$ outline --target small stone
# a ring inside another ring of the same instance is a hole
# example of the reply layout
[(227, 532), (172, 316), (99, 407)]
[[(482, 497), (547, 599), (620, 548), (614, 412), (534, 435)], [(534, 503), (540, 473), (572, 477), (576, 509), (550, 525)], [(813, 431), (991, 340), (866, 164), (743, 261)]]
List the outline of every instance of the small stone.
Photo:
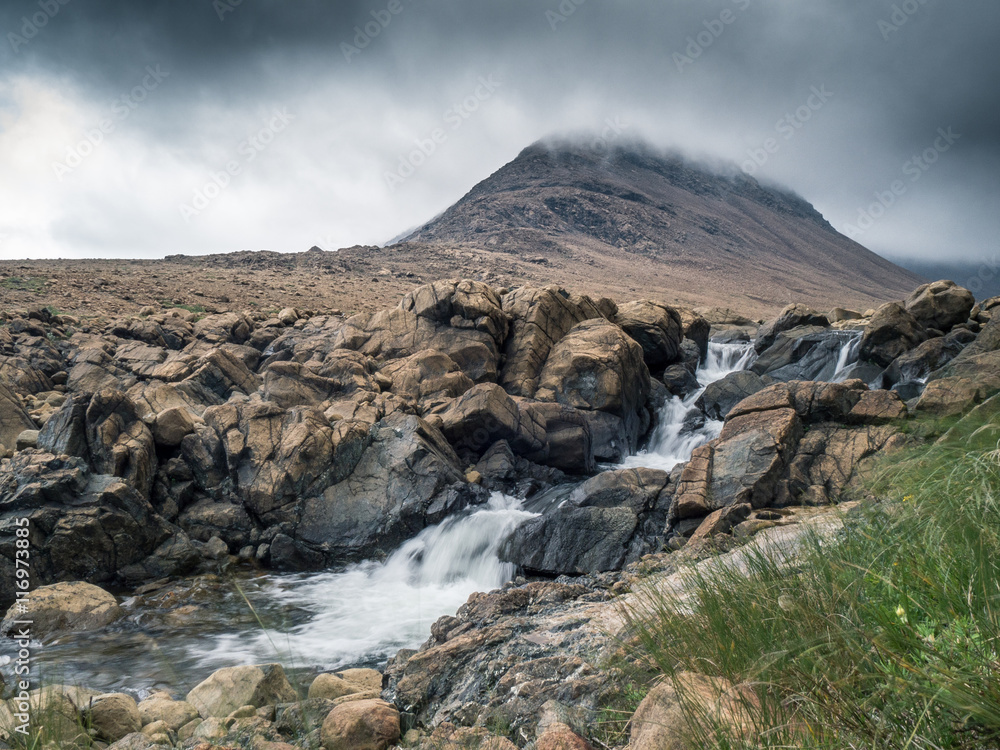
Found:
[(28, 429), (21, 432), (17, 437), (15, 447), (18, 451), (30, 448), (35, 448), (37, 445), (39, 430)]
[(359, 688), (352, 685), (340, 677), (332, 674), (328, 674), (324, 673), (317, 676), (310, 686), (307, 697), (310, 699), (325, 699), (334, 700), (343, 696), (359, 692)]
[(135, 700), (130, 696), (119, 693), (101, 695), (92, 699), (85, 713), (98, 738), (112, 742), (116, 742), (130, 734), (140, 731), (142, 724)]

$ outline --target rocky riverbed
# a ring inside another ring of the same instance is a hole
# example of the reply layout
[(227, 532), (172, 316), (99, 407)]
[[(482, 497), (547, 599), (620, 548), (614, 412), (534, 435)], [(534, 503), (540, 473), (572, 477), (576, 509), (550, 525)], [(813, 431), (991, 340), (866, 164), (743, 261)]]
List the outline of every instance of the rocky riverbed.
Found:
[[(79, 693), (46, 689), (35, 700), (68, 717), (114, 716), (114, 729), (94, 729), (94, 740), (130, 748), (159, 743), (245, 742), (383, 748), (401, 740), (433, 746), (574, 747), (615, 684), (610, 676), (617, 608), (641, 575), (661, 584), (680, 560), (802, 518), (802, 509), (839, 503), (872, 458), (908, 441), (900, 427), (910, 413), (958, 414), (1000, 392), (1000, 322), (991, 314), (998, 300), (980, 302), (952, 283), (937, 282), (876, 310), (819, 312), (794, 304), (763, 325), (734, 316), (577, 296), (557, 287), (498, 289), (469, 280), (419, 286), (392, 309), (348, 317), (286, 309), (275, 315), (147, 309), (137, 316), (85, 322), (41, 307), (2, 311), (0, 356), (0, 599), (5, 607), (16, 599), (19, 539), (31, 549), (30, 607), (51, 630), (33, 633), (58, 660), (59, 648), (189, 633), (200, 647), (162, 651), (175, 675), (124, 676), (119, 662)], [(295, 640), (305, 662), (263, 667), (261, 632)], [(384, 595), (373, 610), (349, 607), (376, 589)], [(224, 706), (198, 702), (203, 692), (228, 696)], [(342, 645), (384, 628), (376, 644)], [(732, 347), (729, 369), (718, 367), (723, 347)], [(360, 665), (376, 666), (377, 672), (333, 673)], [(312, 605), (340, 597), (340, 610)], [(228, 653), (235, 663), (208, 675)], [(151, 699), (173, 718), (148, 711)], [(266, 622), (284, 608), (284, 623)]]

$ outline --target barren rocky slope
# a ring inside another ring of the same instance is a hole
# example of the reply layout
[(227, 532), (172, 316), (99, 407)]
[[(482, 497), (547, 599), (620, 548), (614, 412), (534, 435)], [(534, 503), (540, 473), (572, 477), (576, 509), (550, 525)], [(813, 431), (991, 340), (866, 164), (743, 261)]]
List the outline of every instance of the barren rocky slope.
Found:
[(443, 214), (408, 236), (416, 251), (435, 258), (444, 248), (470, 251), (495, 263), (525, 261), (546, 265), (550, 279), (588, 291), (579, 276), (591, 275), (615, 296), (631, 290), (647, 295), (651, 286), (658, 289), (657, 301), (687, 305), (711, 304), (758, 311), (807, 298), (820, 307), (843, 305), (864, 309), (907, 292), (920, 282), (919, 277), (877, 256), (834, 230), (807, 201), (781, 188), (766, 186), (740, 172), (700, 165), (641, 143), (626, 143), (599, 151), (567, 141), (537, 142), (477, 186)]

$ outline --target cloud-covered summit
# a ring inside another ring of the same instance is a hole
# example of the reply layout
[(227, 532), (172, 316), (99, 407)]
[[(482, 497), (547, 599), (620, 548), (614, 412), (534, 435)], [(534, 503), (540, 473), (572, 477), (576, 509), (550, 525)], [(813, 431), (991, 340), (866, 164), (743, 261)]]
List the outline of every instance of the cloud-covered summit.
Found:
[[(762, 180), (783, 184), (808, 198), (841, 232), (879, 214), (855, 239), (877, 251), (897, 257), (988, 259), (996, 249), (1000, 155), (1000, 61), (993, 51), (1000, 26), (1000, 5), (984, 0), (948, 5), (938, 0), (821, 0), (806, 4), (759, 0), (601, 2), (597, 0), (474, 2), (415, 0), (330, 1), (222, 0), (134, 3), (119, 0), (14, 0), (0, 9), (0, 257), (141, 256), (251, 249), (293, 250), (381, 242), (436, 215), (534, 141), (548, 134), (583, 130), (608, 139), (635, 135), (694, 155), (737, 163)], [(947, 152), (934, 147), (941, 127), (959, 135)], [(927, 164), (916, 179), (905, 171), (915, 157)]]

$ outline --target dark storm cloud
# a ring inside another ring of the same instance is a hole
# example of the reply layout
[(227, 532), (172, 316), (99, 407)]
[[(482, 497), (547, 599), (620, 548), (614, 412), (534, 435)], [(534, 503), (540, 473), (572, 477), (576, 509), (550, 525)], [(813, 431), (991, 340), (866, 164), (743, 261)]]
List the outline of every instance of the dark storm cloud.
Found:
[[(15, 0), (0, 8), (0, 32), (18, 35), (38, 12), (49, 15), (26, 44), (2, 44), (3, 74), (37, 78), (103, 107), (142, 80), (148, 65), (162, 65), (171, 76), (134, 115), (127, 135), (147, 145), (128, 157), (153, 163), (165, 153), (173, 160), (161, 183), (182, 185), (142, 207), (121, 204), (113, 194), (85, 195), (58, 222), (59, 242), (70, 248), (76, 231), (89, 248), (99, 247), (100, 211), (108, 211), (126, 252), (162, 253), (164, 246), (136, 247), (141, 238), (155, 235), (199, 251), (237, 249), (210, 217), (185, 225), (155, 207), (184, 200), (203, 178), (178, 176), (189, 168), (200, 175), (218, 170), (275, 107), (287, 106), (300, 117), (237, 181), (242, 203), (277, 220), (281, 194), (297, 207), (294, 222), (339, 242), (383, 240), (445, 207), (532, 141), (551, 132), (601, 128), (616, 118), (656, 143), (752, 166), (757, 177), (782, 182), (808, 197), (841, 230), (862, 225), (878, 197), (901, 179), (907, 188), (856, 239), (876, 250), (897, 256), (951, 253), (966, 259), (991, 255), (995, 248), (1000, 139), (1000, 57), (993, 51), (1000, 28), (1000, 4), (986, 0), (949, 4), (941, 0), (825, 0), (803, 4), (784, 0), (643, 1), (581, 0), (282, 2), (265, 0), (174, 2)], [(474, 92), (483, 76), (492, 76), (503, 85), (467, 115), (424, 168), (396, 189), (382, 178)], [(914, 181), (905, 173), (913, 158), (933, 147), (939, 128), (951, 128), (961, 137)], [(292, 251), (309, 237), (291, 232), (286, 246), (275, 229), (268, 246)], [(124, 132), (106, 151), (124, 150)]]

